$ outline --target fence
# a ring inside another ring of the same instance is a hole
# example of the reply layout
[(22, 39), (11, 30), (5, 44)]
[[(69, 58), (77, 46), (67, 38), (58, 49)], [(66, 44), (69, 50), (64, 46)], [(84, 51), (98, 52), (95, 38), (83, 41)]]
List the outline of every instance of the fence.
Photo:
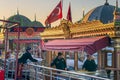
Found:
[[(29, 64), (25, 64), (24, 67), (23, 71), (22, 71), (23, 73), (22, 74), (23, 80), (111, 80), (107, 78), (105, 78), (99, 77), (95, 75), (97, 73), (95, 72), (80, 72), (70, 71), (60, 70), (53, 68), (42, 66), (41, 67), (41, 63), (27, 63)], [(5, 71), (6, 75), (5, 76), (6, 80), (13, 79), (14, 79), (15, 69), (15, 60), (10, 59), (12, 60), (7, 60), (6, 67), (6, 73)]]
[(60, 70), (48, 67), (38, 65), (32, 64), (28, 64), (31, 70), (30, 71), (30, 79), (33, 80), (87, 80), (91, 79), (96, 80), (110, 80), (110, 79), (99, 77), (98, 77), (92, 74), (96, 73), (94, 71), (94, 73), (89, 75), (84, 73), (85, 72), (80, 72), (82, 73), (78, 72), (78, 73), (73, 71), (70, 71)]

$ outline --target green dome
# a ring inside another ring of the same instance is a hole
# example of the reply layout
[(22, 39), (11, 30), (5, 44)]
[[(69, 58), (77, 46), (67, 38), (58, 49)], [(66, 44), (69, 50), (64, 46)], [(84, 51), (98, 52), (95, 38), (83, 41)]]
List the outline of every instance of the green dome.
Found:
[[(20, 26), (30, 26), (31, 22), (31, 20), (30, 20), (26, 17), (22, 15), (16, 14), (18, 15), (14, 15), (8, 18), (9, 21), (19, 22), (20, 24)], [(9, 26), (11, 25), (10, 23)]]
[(31, 25), (31, 26), (38, 27), (44, 27), (43, 24), (38, 21), (36, 21), (36, 20), (32, 22)]

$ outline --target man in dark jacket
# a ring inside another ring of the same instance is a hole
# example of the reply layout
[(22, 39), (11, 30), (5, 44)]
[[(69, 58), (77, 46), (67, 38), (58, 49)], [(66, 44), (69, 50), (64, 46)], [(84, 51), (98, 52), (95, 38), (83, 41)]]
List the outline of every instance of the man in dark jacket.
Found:
[(66, 70), (66, 69), (67, 65), (66, 67), (66, 62), (64, 58), (63, 57), (62, 53), (60, 52), (59, 52), (57, 57), (52, 61), (51, 66), (51, 67), (55, 65), (56, 69)]
[[(32, 48), (28, 47), (27, 46), (26, 51), (18, 60), (18, 67), (17, 80), (21, 80), (22, 76), (22, 74), (23, 64), (27, 63), (27, 61), (28, 59), (32, 61), (33, 62), (37, 62), (39, 60), (34, 59), (31, 55), (31, 49)], [(27, 80), (29, 80), (28, 78)]]
[(94, 60), (91, 55), (87, 55), (87, 58), (83, 65), (82, 69), (89, 71), (96, 71), (97, 70), (97, 66)]
[(33, 62), (37, 62), (37, 60), (32, 57), (31, 54), (31, 48), (29, 47), (27, 47), (26, 52), (18, 59), (18, 63), (22, 63), (25, 64), (28, 59), (32, 61)]

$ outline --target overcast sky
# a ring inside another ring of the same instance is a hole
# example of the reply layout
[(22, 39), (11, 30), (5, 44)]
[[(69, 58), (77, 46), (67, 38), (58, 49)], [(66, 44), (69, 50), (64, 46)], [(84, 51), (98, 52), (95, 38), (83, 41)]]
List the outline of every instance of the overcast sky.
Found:
[[(59, 2), (61, 0), (0, 0), (0, 19), (3, 19), (4, 16), (6, 19), (10, 17), (11, 16), (15, 15), (17, 13), (17, 9), (19, 10), (19, 14), (22, 15), (26, 16), (27, 17), (32, 21), (36, 20), (35, 19), (34, 16), (36, 13), (36, 17), (37, 21), (40, 21), (44, 26), (44, 22), (47, 17)], [(73, 22), (75, 22), (81, 19), (82, 17), (82, 12), (84, 8), (86, 14), (89, 10), (90, 10), (98, 6), (102, 5), (107, 1), (105, 0), (63, 0), (63, 18), (67, 19), (66, 18), (67, 12), (68, 11), (69, 1), (71, 4), (72, 18)], [(109, 4), (112, 5), (116, 5), (116, 0), (108, 0)], [(51, 24), (53, 26), (59, 25), (60, 21), (60, 20), (57, 21)], [(118, 0), (119, 2), (119, 8), (120, 6), (120, 0)]]

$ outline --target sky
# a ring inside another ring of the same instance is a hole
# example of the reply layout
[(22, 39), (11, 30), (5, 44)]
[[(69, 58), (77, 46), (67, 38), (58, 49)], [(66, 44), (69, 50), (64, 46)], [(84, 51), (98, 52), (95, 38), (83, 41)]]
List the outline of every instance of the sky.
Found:
[[(3, 19), (5, 16), (5, 19), (8, 19), (9, 17), (14, 15), (17, 14), (17, 8), (18, 10), (20, 15), (23, 15), (27, 17), (32, 21), (34, 21), (35, 19), (35, 13), (36, 15), (36, 20), (42, 23), (44, 25), (45, 25), (44, 23), (47, 17), (57, 5), (58, 4), (60, 0), (0, 0), (0, 19)], [(73, 23), (80, 20), (82, 18), (83, 10), (85, 11), (85, 14), (92, 9), (98, 6), (103, 5), (107, 1), (105, 0), (63, 0), (63, 18), (66, 19), (69, 3), (71, 3), (71, 5), (72, 19)], [(60, 20), (58, 20), (54, 22), (50, 25), (52, 26), (56, 26), (60, 24)], [(116, 0), (108, 0), (109, 4), (112, 5), (116, 5)], [(119, 4), (118, 6), (120, 7), (120, 0), (118, 0)]]

